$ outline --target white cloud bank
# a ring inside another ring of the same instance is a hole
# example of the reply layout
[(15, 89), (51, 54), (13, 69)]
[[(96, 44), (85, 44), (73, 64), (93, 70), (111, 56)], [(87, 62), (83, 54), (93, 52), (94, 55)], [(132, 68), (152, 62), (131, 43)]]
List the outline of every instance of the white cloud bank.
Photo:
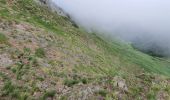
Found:
[(164, 55), (170, 55), (170, 0), (53, 0), (56, 4), (66, 11), (72, 18), (75, 22), (87, 29), (90, 30), (96, 30), (106, 34), (104, 35), (110, 35), (114, 37), (116, 36), (121, 38), (136, 45), (136, 47), (140, 48), (140, 49), (163, 54)]

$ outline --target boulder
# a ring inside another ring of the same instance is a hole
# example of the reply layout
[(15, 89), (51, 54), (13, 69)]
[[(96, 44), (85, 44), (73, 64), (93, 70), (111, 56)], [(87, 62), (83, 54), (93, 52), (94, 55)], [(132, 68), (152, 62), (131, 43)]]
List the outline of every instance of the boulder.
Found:
[(120, 77), (121, 76), (117, 76), (115, 77), (114, 78), (114, 86), (115, 86), (126, 92), (128, 92), (128, 88), (126, 84), (126, 80)]

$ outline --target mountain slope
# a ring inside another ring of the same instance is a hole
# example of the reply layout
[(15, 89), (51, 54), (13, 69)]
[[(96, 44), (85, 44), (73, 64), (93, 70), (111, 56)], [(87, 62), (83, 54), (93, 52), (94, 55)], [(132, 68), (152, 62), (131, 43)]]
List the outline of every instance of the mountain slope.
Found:
[(170, 92), (170, 78), (169, 80), (170, 72), (170, 63), (168, 59), (155, 58), (140, 52), (132, 48), (129, 44), (125, 44), (116, 40), (106, 40), (94, 34), (85, 32), (81, 29), (76, 28), (70, 20), (55, 13), (50, 11), (46, 6), (41, 6), (33, 1), (31, 0), (1, 0), (0, 3), (0, 99), (5, 100), (13, 99), (20, 100), (30, 100), (35, 99), (37, 100), (42, 99), (44, 100), (49, 99), (59, 100), (57, 99), (66, 100), (74, 100), (78, 99), (87, 100), (97, 100), (95, 99), (108, 100), (116, 99), (135, 100), (137, 99), (142, 100), (146, 99), (151, 100), (160, 99), (165, 100), (169, 100)]

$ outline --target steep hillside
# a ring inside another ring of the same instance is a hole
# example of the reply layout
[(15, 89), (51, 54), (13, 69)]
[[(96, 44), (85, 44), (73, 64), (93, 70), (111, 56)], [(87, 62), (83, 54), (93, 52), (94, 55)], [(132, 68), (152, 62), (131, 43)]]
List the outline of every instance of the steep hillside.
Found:
[(122, 100), (170, 100), (170, 62), (168, 59), (160, 58), (156, 58), (142, 53), (132, 48), (130, 44), (126, 44), (118, 41), (119, 40), (110, 40), (97, 36), (93, 33), (88, 33), (81, 29), (75, 27), (71, 21), (67, 18), (50, 11), (47, 7), (38, 4), (32, 0), (0, 0), (0, 100), (74, 100), (111, 100), (115, 99)]

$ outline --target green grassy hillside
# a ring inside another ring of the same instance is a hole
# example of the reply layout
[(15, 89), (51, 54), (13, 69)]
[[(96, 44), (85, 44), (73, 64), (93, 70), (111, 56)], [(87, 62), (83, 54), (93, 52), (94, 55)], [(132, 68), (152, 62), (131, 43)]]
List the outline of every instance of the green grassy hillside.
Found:
[(167, 59), (153, 57), (133, 49), (131, 45), (116, 40), (109, 40), (96, 35), (93, 33), (88, 33), (81, 29), (74, 27), (68, 18), (62, 17), (51, 11), (45, 6), (41, 6), (32, 0), (0, 0), (0, 100), (67, 100), (132, 100), (170, 100), (170, 61)]

